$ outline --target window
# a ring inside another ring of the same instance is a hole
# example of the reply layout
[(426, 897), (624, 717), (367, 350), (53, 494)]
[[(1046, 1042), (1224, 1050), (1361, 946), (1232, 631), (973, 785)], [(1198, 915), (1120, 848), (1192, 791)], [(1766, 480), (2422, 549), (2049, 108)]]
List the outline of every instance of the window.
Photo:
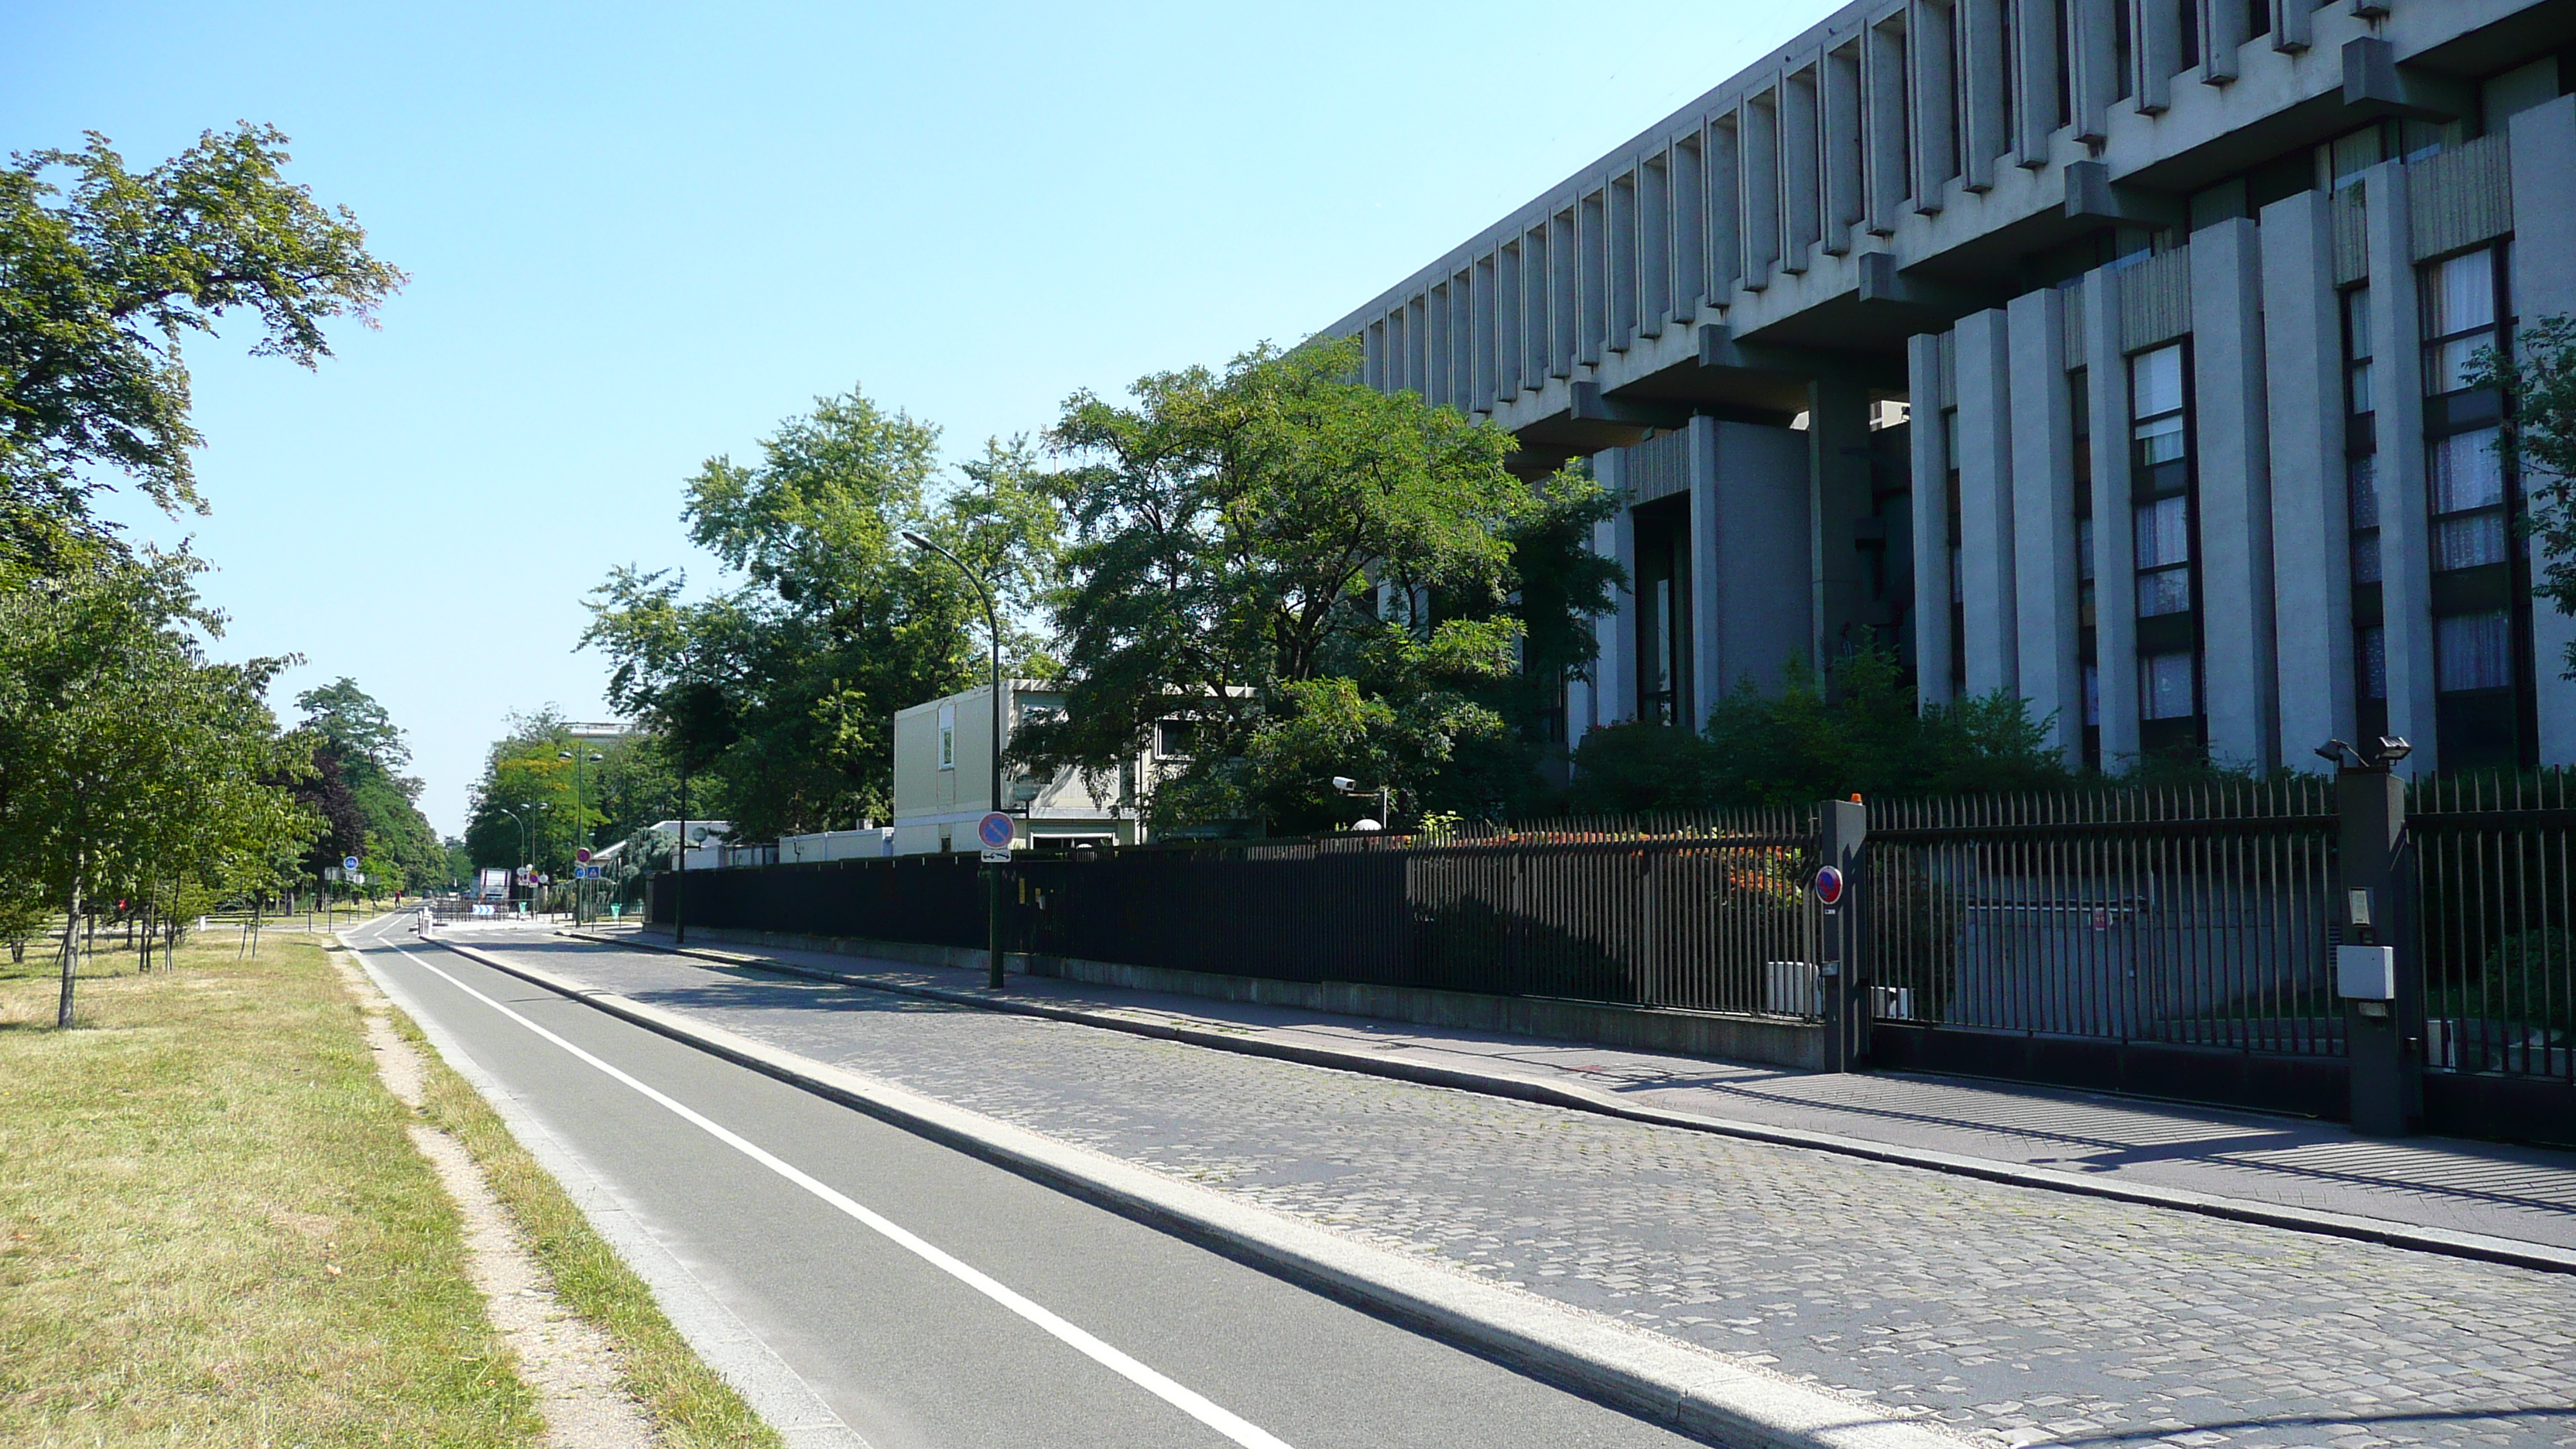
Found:
[(2496, 250), (2487, 247), (2426, 266), (2422, 271), (2424, 354), (2424, 387), (2428, 396), (2445, 394), (2470, 387), (2469, 374), (2476, 352), (2497, 342)]
[(2361, 286), (2343, 293), (2344, 335), (2348, 414), (2358, 417), (2374, 412), (2373, 372), (2374, 350), (2371, 327), (2371, 289)]
[(2189, 565), (2190, 537), (2187, 497), (2177, 494), (2134, 507), (2134, 524), (2137, 579), (2137, 613), (2148, 616), (2185, 612), (2191, 608)]
[(2374, 455), (2365, 454), (2348, 459), (2347, 470), (2350, 515), (2351, 581), (2356, 584), (2381, 582), (2383, 575), (2379, 543), (2379, 514)]
[(2512, 656), (2509, 612), (2495, 611), (2440, 618), (2435, 621), (2438, 690), (2446, 692), (2505, 688), (2512, 683)]
[(2138, 466), (2144, 470), (2184, 459), (2187, 452), (2182, 347), (2176, 343), (2131, 358), (2133, 413)]
[(2434, 568), (2452, 570), (2506, 562), (2505, 481), (2496, 428), (2484, 428), (2428, 443), (2428, 484), (2433, 515)]
[(956, 711), (954, 705), (942, 705), (939, 709), (937, 720), (937, 735), (938, 769), (943, 770), (952, 770), (956, 767), (955, 736)]
[(1157, 723), (1155, 749), (1158, 756), (1169, 759), (1188, 759), (1193, 757), (1196, 721), (1184, 719), (1165, 719)]
[(2139, 688), (2142, 716), (2149, 720), (2184, 719), (2197, 714), (2193, 654), (2176, 652), (2142, 657), (2139, 661)]

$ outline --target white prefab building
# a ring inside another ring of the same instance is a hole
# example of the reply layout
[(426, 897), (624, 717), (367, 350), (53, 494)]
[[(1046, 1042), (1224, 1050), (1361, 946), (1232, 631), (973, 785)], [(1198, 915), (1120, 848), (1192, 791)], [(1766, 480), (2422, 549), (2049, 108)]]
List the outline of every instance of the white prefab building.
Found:
[[(892, 854), (903, 855), (979, 850), (975, 824), (996, 805), (992, 798), (993, 733), (990, 685), (902, 709), (895, 715)], [(1062, 849), (1085, 843), (1134, 844), (1144, 838), (1134, 805), (1139, 771), (1150, 763), (1141, 757), (1095, 787), (1070, 770), (1043, 781), (1004, 769), (1001, 807), (1016, 818), (1015, 849)], [(1062, 693), (1034, 679), (1004, 681), (1003, 716), (1004, 746), (1019, 726), (1064, 708)]]
[(2068, 758), (2109, 766), (2165, 749), (2313, 771), (2321, 741), (2401, 734), (2415, 746), (2403, 770), (2576, 763), (2576, 685), (2561, 676), (2576, 621), (2533, 599), (2521, 477), (2495, 450), (2502, 402), (2469, 368), (2480, 348), (2514, 349), (2518, 328), (2576, 306), (2576, 0), (1860, 0), (1436, 258), (1323, 333), (1359, 339), (1370, 385), (1414, 392), (1514, 432), (1532, 475), (1580, 457), (1628, 503), (1594, 538), (1635, 585), (1599, 627), (1600, 665), (1563, 699), (1566, 736), (1621, 719), (1696, 725), (1735, 683), (1870, 641), (1896, 652), (1927, 702), (2008, 690), (2026, 700)]

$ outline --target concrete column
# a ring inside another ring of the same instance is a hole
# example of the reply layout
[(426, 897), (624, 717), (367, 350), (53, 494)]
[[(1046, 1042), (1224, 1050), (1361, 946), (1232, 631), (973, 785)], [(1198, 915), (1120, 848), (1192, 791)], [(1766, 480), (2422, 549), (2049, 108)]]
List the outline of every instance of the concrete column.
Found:
[(2340, 304), (2333, 282), (2330, 199), (2311, 190), (2264, 208), (2260, 233), (2265, 390), (2268, 399), (2273, 530), (2279, 760), (2309, 772), (2333, 769), (2311, 751), (2329, 738), (2353, 739), (2355, 718), (2349, 522)]
[(2070, 764), (2082, 763), (2083, 739), (2077, 552), (2071, 487), (2073, 434), (2064, 342), (2064, 296), (2057, 289), (2045, 288), (2014, 298), (2007, 310), (2010, 466), (2006, 475), (2010, 497), (2014, 618), (2020, 692), (2035, 719), (2054, 718), (2050, 740)]
[(2117, 9), (2127, 0), (2069, 0), (2068, 17), (2071, 33), (2066, 38), (2072, 61), (2071, 86), (2072, 122), (2077, 140), (2091, 146), (2107, 140), (2108, 111), (2118, 92)]
[(1751, 291), (1765, 290), (1781, 257), (1781, 180), (1779, 160), (1779, 97), (1777, 88), (1746, 98), (1739, 107), (1740, 177), (1742, 199), (1742, 286)]
[(1605, 259), (1606, 345), (1610, 352), (1626, 352), (1637, 336), (1640, 258), (1638, 181), (1636, 171), (1614, 179), (1606, 190), (1608, 251)]
[[(2555, 315), (2576, 315), (2576, 98), (2561, 97), (2513, 116), (2508, 126), (2516, 237), (2512, 255), (2514, 309), (2524, 322)], [(2576, 764), (2576, 682), (2564, 677), (2576, 664), (2576, 618), (2558, 611), (2550, 601), (2538, 600), (2532, 606), (2539, 759), (2542, 764)], [(2532, 566), (2535, 578), (2544, 564), (2535, 542)]]
[(2172, 78), (2180, 68), (2179, 12), (2173, 0), (2123, 0), (2131, 5), (2132, 97), (2137, 112), (2157, 115), (2170, 108)]
[(1577, 254), (1574, 283), (1576, 318), (1576, 363), (1595, 367), (1601, 362), (1608, 323), (1607, 297), (1608, 260), (1610, 251), (1604, 193), (1598, 191), (1582, 198), (1577, 207)]
[(1848, 47), (1826, 53), (1819, 66), (1821, 93), (1821, 158), (1824, 206), (1822, 248), (1829, 255), (1845, 255), (1851, 248), (1853, 229), (1864, 219), (1863, 186), (1864, 165), (1861, 150), (1861, 63), (1858, 48)]
[(1809, 269), (1810, 253), (1822, 236), (1819, 161), (1820, 109), (1816, 71), (1812, 68), (1789, 73), (1779, 87), (1780, 192), (1784, 240), (1781, 255), (1781, 271), (1793, 275), (1803, 274)]
[[(1596, 722), (1604, 725), (1637, 718), (1634, 675), (1639, 606), (1633, 584), (1636, 572), (1633, 514), (1625, 507), (1596, 529), (1596, 549), (1616, 560), (1633, 583), (1619, 592), (1615, 609), (1603, 619), (1600, 656), (1596, 668)], [(1617, 449), (1593, 455), (1595, 475), (1604, 487), (1615, 492), (1626, 486), (1624, 460)]]
[(2088, 375), (2096, 592), (2095, 636), (2100, 715), (2100, 757), (2107, 771), (2135, 763), (2139, 751), (2140, 711), (2136, 659), (2135, 558), (2131, 463), (2132, 409), (2127, 362), (2121, 346), (2121, 323), (2116, 272), (2102, 267), (2083, 278), (2085, 305), (2083, 344)]
[(1524, 328), (1522, 313), (1524, 290), (1521, 276), (1523, 255), (1519, 241), (1506, 242), (1495, 254), (1492, 277), (1494, 284), (1494, 335), (1492, 353), (1496, 370), (1494, 396), (1501, 401), (1513, 400), (1521, 389)]
[(2406, 168), (2388, 161), (2365, 171), (2367, 267), (2373, 291), (2374, 392), (2382, 565), (2382, 591), (2390, 731), (2415, 745), (2412, 754), (2398, 766), (2400, 773), (2423, 775), (2440, 768), (2434, 699), (2435, 689), (2418, 300), (2420, 289), (2412, 258)]
[(1876, 24), (1865, 29), (1861, 53), (1865, 116), (1865, 227), (1873, 236), (1893, 235), (1908, 191), (1909, 180), (1906, 144), (1906, 38), (1901, 28), (1892, 24)]
[(1428, 294), (1428, 326), (1426, 330), (1426, 382), (1423, 391), (1426, 402), (1434, 406), (1446, 405), (1454, 401), (1450, 388), (1450, 365), (1452, 348), (1450, 342), (1451, 314), (1448, 283), (1432, 286)]
[(2243, 0), (2195, 0), (2200, 6), (2199, 22), (2203, 54), (2200, 78), (2204, 84), (2223, 85), (2233, 82), (2239, 75), (2238, 52), (2249, 37), (2248, 9)]
[(1822, 669), (1838, 658), (1860, 625), (1867, 594), (1867, 575), (1856, 540), (1856, 524), (1872, 512), (1872, 476), (1869, 459), (1869, 397), (1865, 388), (1843, 377), (1814, 378), (1808, 386), (1809, 424), (1807, 435), (1808, 512), (1814, 521), (1810, 547), (1810, 611), (1813, 633), (1808, 655)]
[(1964, 67), (1959, 82), (1964, 99), (1963, 114), (1965, 128), (1961, 153), (1961, 172), (1967, 190), (1980, 193), (1992, 188), (1998, 159), (2005, 149), (2005, 92), (2013, 80), (2004, 51), (2003, 0), (1958, 0), (1957, 10), (1965, 44)]
[(1710, 268), (1709, 299), (1713, 306), (1726, 306), (1744, 276), (1742, 245), (1744, 207), (1739, 110), (1734, 117), (1713, 122), (1706, 130), (1708, 187), (1707, 248)]
[(1957, 644), (1951, 635), (1949, 504), (1937, 335), (1917, 334), (1907, 341), (1909, 393), (1914, 403), (1909, 432), (1910, 445), (1915, 644), (1918, 701), (1925, 706), (1949, 702), (1952, 661)]
[(2263, 307), (2257, 228), (2250, 218), (2237, 217), (2196, 231), (2188, 249), (2195, 324), (2193, 354), (2205, 688), (2211, 754), (2215, 759), (2249, 761), (2265, 771), (2280, 763), (2274, 620), (2274, 576)]
[(1549, 347), (1548, 375), (1561, 380), (1571, 377), (1579, 348), (1577, 323), (1579, 306), (1577, 279), (1580, 250), (1576, 235), (1576, 210), (1570, 207), (1550, 218), (1548, 243)]
[(1478, 370), (1474, 365), (1476, 336), (1474, 282), (1474, 268), (1472, 264), (1453, 273), (1448, 292), (1451, 313), (1448, 329), (1449, 350), (1447, 384), (1451, 405), (1463, 413), (1485, 410), (1476, 385)]
[(1675, 321), (1689, 325), (1708, 294), (1706, 154), (1704, 136), (1695, 136), (1673, 146), (1671, 167), (1672, 315)]
[(2064, 38), (2059, 34), (2059, 0), (2024, 0), (2017, 6), (2012, 63), (2016, 85), (2014, 152), (2017, 165), (2036, 170), (2049, 164), (2052, 135), (2058, 125), (2059, 96), (2058, 77)]
[(1792, 429), (1717, 421), (1713, 471), (1717, 568), (1701, 590), (1710, 600), (1699, 616), (1718, 631), (1717, 659), (1727, 674), (1718, 684), (1720, 693), (1748, 676), (1766, 690), (1776, 691), (1782, 667), (1794, 656), (1812, 659), (1809, 575), (1810, 511), (1808, 437)]
[(2007, 318), (2002, 310), (1988, 310), (1963, 319), (1957, 327), (1956, 359), (1961, 505), (1961, 565), (1964, 589), (1966, 689), (1971, 695), (2020, 690), (2011, 453)]
[(1664, 325), (1673, 315), (1671, 158), (1670, 154), (1650, 159), (1638, 169), (1637, 221), (1638, 297), (1638, 333), (1645, 338), (1660, 338)]
[(1912, 194), (1916, 211), (1929, 214), (1940, 211), (1947, 181), (1956, 173), (1953, 156), (1956, 133), (1954, 101), (1955, 70), (1951, 8), (1925, 0), (1910, 0), (1907, 18), (1908, 29), (1907, 52), (1913, 74), (1911, 127)]
[(1468, 348), (1467, 366), (1462, 369), (1472, 411), (1488, 415), (1493, 411), (1499, 390), (1496, 362), (1498, 326), (1496, 258), (1491, 254), (1476, 260), (1470, 269)]
[(1721, 534), (1722, 509), (1718, 489), (1718, 422), (1703, 415), (1690, 420), (1684, 437), (1689, 483), (1689, 572), (1694, 584), (1692, 595), (1692, 719), (1704, 729), (1714, 707), (1733, 684), (1723, 646), (1725, 621), (1720, 612), (1725, 542)]

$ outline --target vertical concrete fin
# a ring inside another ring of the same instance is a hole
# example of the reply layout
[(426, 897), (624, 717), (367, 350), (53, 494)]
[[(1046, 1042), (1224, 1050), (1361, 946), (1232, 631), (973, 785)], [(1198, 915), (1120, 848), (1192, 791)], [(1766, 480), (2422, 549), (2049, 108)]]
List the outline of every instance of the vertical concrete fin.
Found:
[[(2508, 124), (2515, 239), (2512, 255), (2514, 307), (2524, 323), (2550, 316), (2576, 315), (2576, 97), (2563, 96), (2514, 115)], [(2532, 604), (2539, 761), (2546, 766), (2576, 764), (2576, 681), (2565, 677), (2576, 668), (2576, 620), (2544, 599)], [(2536, 577), (2544, 563), (2535, 540), (2532, 567)]]
[(1960, 505), (1960, 560), (1964, 591), (1966, 688), (1970, 696), (2020, 689), (2015, 585), (2007, 321), (2004, 311), (1990, 310), (1962, 319), (1957, 330), (1957, 411)]
[(2406, 167), (2387, 161), (2364, 172), (2366, 246), (2372, 297), (2373, 369), (2388, 718), (2391, 733), (2409, 739), (2415, 749), (2398, 768), (2403, 774), (2429, 774), (2439, 768), (2426, 490), (2418, 284), (2413, 264)]
[(2206, 712), (2212, 757), (2268, 770), (2280, 763), (2274, 617), (2274, 570), (2260, 258), (2254, 221), (2239, 216), (2195, 232), (2189, 252), (2195, 323), (2193, 338), (2201, 594)]
[(2100, 722), (2099, 756), (2106, 771), (2133, 765), (2139, 752), (2141, 711), (2137, 685), (2134, 517), (2131, 502), (2131, 397), (2117, 296), (2118, 273), (2103, 267), (2084, 276), (2083, 350), (2088, 372), (2096, 591), (2096, 660)]
[(1907, 347), (1910, 396), (1914, 401), (1910, 426), (1911, 501), (1917, 689), (1918, 700), (1924, 707), (1950, 702), (1952, 663), (1957, 645), (1951, 631), (1949, 504), (1945, 444), (1942, 434), (1948, 421), (1942, 401), (1940, 336), (1921, 333), (1909, 339)]
[(2072, 417), (2064, 347), (2064, 293), (2045, 287), (2013, 299), (2007, 311), (2010, 465), (2006, 478), (2010, 493), (2014, 619), (2019, 692), (2036, 718), (2050, 721), (2050, 739), (2069, 763), (2081, 763), (2083, 736), (2078, 621), (2078, 578), (2072, 486)]
[(2332, 204), (2326, 194), (2310, 190), (2265, 207), (2260, 229), (2263, 333), (2271, 447), (2279, 758), (2285, 765), (2310, 770), (2331, 769), (2312, 749), (2329, 738), (2353, 739), (2355, 732), (2350, 523), (2346, 460), (2340, 303), (2333, 281)]

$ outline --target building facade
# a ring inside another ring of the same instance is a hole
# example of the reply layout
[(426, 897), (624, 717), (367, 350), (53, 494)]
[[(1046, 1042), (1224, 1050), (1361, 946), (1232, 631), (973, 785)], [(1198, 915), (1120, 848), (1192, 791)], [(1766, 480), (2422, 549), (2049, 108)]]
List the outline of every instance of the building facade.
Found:
[[(888, 853), (902, 855), (980, 851), (975, 829), (983, 814), (998, 807), (1016, 816), (1015, 848), (1049, 850), (1084, 844), (1137, 844), (1143, 840), (1135, 808), (1139, 770), (1151, 768), (1151, 757), (1142, 755), (1123, 770), (1119, 779), (1087, 782), (1070, 769), (1044, 782), (1005, 768), (1001, 778), (1003, 802), (993, 802), (994, 733), (990, 684), (899, 710), (894, 717), (894, 815)], [(1063, 694), (1037, 680), (1004, 680), (1002, 747), (1020, 726), (1064, 708)]]
[(2007, 689), (2048, 720), (2067, 759), (2117, 768), (2153, 751), (2316, 769), (2319, 742), (2396, 733), (2416, 745), (2408, 769), (2576, 762), (2576, 684), (2560, 677), (2576, 622), (2531, 599), (2535, 561), (2516, 529), (2524, 482), (2495, 446), (2503, 407), (2471, 362), (2533, 320), (2576, 310), (2576, 0), (1869, 0), (1851, 5), (1325, 330), (1360, 339), (1370, 385), (1413, 390), (1513, 431), (1533, 477), (1579, 457), (1629, 502), (1594, 540), (1632, 576), (1591, 682), (1569, 687), (1569, 732), (1632, 718), (1697, 725), (1722, 691), (1870, 642), (1898, 654), (1927, 703)]

